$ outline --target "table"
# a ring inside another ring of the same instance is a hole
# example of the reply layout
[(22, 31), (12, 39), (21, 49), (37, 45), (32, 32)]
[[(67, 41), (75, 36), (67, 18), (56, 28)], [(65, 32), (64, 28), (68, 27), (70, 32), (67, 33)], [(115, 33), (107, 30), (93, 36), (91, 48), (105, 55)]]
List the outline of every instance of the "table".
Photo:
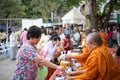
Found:
[(112, 53), (116, 53), (116, 52), (118, 48), (110, 48), (110, 50)]
[[(61, 73), (63, 71), (57, 70), (56, 70), (50, 78), (49, 80), (54, 80), (54, 79), (56, 75)], [(110, 48), (110, 50), (112, 53), (116, 53), (117, 49), (118, 48)], [(80, 52), (78, 51), (72, 50), (74, 51), (71, 52)]]

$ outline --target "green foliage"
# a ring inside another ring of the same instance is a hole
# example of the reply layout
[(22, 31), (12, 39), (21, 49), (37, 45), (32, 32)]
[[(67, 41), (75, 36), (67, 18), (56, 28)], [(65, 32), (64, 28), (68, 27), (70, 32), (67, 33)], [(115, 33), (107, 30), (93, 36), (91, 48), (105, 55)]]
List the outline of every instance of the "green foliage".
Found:
[(18, 18), (19, 16), (19, 18), (24, 16), (25, 15), (24, 10), (25, 6), (22, 4), (21, 0), (0, 0), (0, 15), (1, 13), (0, 18)]
[[(102, 25), (99, 27), (103, 27), (108, 26), (107, 25), (109, 21), (109, 18), (107, 17), (111, 17), (108, 15), (117, 10), (120, 10), (120, 0), (95, 0), (97, 1), (96, 8), (96, 13), (94, 14), (96, 19), (97, 19), (97, 23), (99, 23), (96, 25)], [(113, 12), (110, 11), (111, 9), (112, 11)], [(113, 1), (112, 3), (110, 2)], [(112, 6), (114, 7), (109, 7)], [(103, 24), (106, 23), (107, 23), (107, 24)], [(103, 26), (103, 25), (104, 25), (105, 26)]]
[[(31, 4), (32, 0), (22, 0), (22, 2), (25, 6), (25, 10), (24, 11), (26, 14), (26, 16), (24, 17), (29, 18), (34, 18), (41, 17), (40, 13), (39, 12), (35, 12), (34, 7), (36, 4), (31, 5), (33, 4)], [(39, 3), (38, 1), (37, 5)], [(35, 2), (36, 0), (33, 1)]]
[(51, 12), (58, 13), (55, 15), (60, 16), (62, 16), (67, 12), (74, 6), (78, 6), (81, 0), (0, 0), (0, 18), (18, 18), (22, 17), (25, 18), (23, 17), (32, 18), (39, 18), (37, 17), (50, 18), (51, 16)]
[(116, 0), (116, 4), (114, 6), (114, 10), (120, 10), (120, 0)]
[[(79, 6), (82, 2), (84, 0), (0, 0), (0, 18), (37, 18), (41, 17), (45, 19), (47, 20), (45, 21), (49, 21), (51, 16), (51, 12), (52, 12), (57, 15), (53, 15), (56, 17), (58, 16), (62, 17), (64, 15), (71, 9), (75, 6)], [(94, 15), (98, 22), (100, 22), (106, 18), (109, 10), (110, 3), (108, 3), (112, 0), (93, 0), (91, 1), (96, 1), (96, 6), (94, 11)], [(116, 4), (114, 5), (113, 10), (116, 11), (114, 10), (119, 10), (120, 8), (120, 0), (114, 0)], [(85, 13), (85, 6), (82, 6), (81, 10), (84, 15)]]

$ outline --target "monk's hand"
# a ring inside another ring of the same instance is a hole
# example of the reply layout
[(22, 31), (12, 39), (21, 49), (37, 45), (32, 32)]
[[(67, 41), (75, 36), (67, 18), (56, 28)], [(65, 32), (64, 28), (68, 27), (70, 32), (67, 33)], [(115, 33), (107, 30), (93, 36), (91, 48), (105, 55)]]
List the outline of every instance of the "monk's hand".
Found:
[(74, 80), (76, 78), (73, 76), (65, 76), (65, 80)]
[(65, 68), (63, 66), (59, 66), (58, 65), (57, 70), (65, 71)]
[(72, 71), (66, 71), (66, 74), (70, 76), (74, 76), (74, 72)]
[(74, 56), (70, 54), (67, 54), (65, 58), (66, 60), (71, 61), (71, 60)]

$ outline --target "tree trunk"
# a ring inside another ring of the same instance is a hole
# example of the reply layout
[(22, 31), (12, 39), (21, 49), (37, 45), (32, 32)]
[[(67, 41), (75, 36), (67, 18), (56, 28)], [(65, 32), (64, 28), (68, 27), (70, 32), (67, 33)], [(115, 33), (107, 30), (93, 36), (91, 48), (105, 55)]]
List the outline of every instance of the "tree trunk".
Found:
[(117, 0), (110, 0), (109, 5), (109, 9), (106, 15), (106, 17), (103, 23), (103, 28), (105, 28), (109, 23), (110, 17), (113, 10), (114, 4), (115, 6), (115, 1)]
[(86, 18), (89, 19), (89, 20), (91, 24), (90, 28), (97, 28), (97, 21), (95, 17), (96, 9), (97, 4), (96, 6), (96, 0), (85, 0), (86, 4), (85, 3), (85, 8)]
[[(91, 22), (90, 17), (91, 7), (90, 9), (91, 5), (91, 0), (85, 0), (85, 10), (86, 22), (88, 28), (91, 28)], [(90, 23), (89, 24), (89, 22), (90, 22)]]
[(91, 18), (92, 28), (96, 28), (97, 30), (97, 20), (95, 16), (97, 4), (96, 6), (96, 0), (91, 0)]

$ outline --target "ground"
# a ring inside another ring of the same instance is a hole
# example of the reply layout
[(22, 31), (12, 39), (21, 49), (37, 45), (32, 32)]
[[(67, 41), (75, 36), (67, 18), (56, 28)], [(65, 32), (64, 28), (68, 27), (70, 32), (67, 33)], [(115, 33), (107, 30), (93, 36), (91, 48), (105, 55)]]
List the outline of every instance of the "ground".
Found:
[(13, 73), (15, 69), (15, 67), (16, 61), (14, 59), (13, 61), (11, 60), (9, 59), (11, 58), (3, 59), (0, 57), (0, 80), (12, 80)]

